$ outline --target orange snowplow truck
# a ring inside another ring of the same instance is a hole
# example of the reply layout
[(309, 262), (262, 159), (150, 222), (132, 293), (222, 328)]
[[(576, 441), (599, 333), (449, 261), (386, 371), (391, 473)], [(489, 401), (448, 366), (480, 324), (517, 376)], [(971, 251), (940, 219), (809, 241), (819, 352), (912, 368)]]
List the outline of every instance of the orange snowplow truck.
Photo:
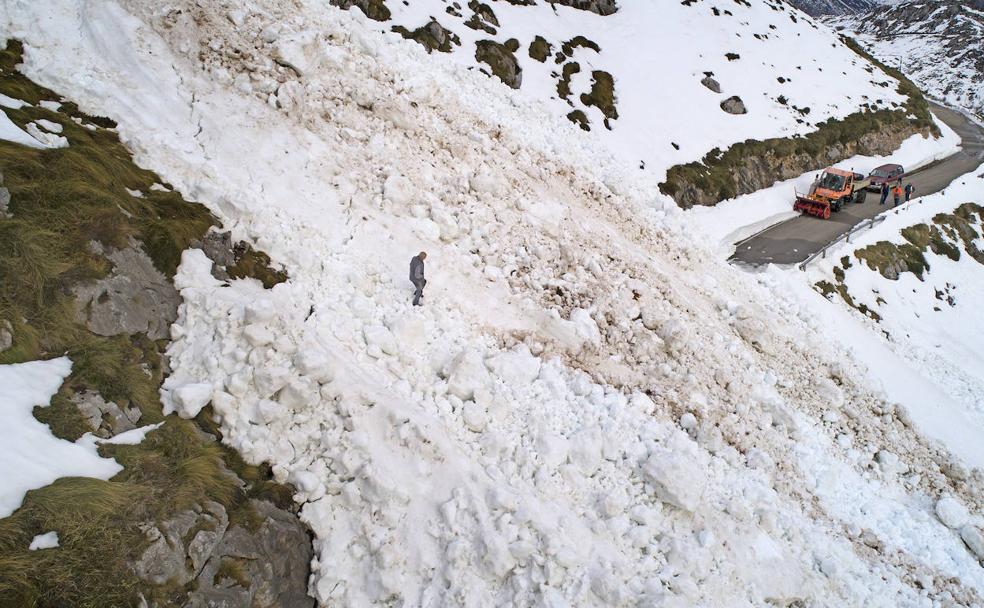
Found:
[(863, 203), (865, 199), (866, 191), (869, 181), (863, 175), (849, 171), (833, 168), (827, 168), (821, 175), (818, 180), (811, 185), (810, 192), (806, 194), (796, 192), (796, 200), (793, 209), (802, 213), (819, 217), (828, 220), (832, 212), (839, 212), (844, 205), (852, 202)]

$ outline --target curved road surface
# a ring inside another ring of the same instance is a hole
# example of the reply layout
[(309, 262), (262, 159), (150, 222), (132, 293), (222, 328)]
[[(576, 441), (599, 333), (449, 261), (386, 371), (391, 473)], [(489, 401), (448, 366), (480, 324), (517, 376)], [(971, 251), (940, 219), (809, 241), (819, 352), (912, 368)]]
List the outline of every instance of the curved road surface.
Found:
[[(873, 217), (892, 205), (891, 195), (886, 206), (879, 206), (879, 194), (869, 193), (865, 203), (848, 205), (827, 220), (809, 216), (799, 216), (773, 226), (737, 244), (731, 261), (752, 265), (799, 263), (828, 243), (845, 233), (862, 220)], [(907, 176), (907, 180), (915, 186), (916, 197), (934, 193), (944, 189), (957, 177), (973, 170), (984, 161), (984, 129), (957, 112), (936, 104), (931, 104), (934, 114), (958, 133), (962, 140), (962, 150), (940, 161), (927, 166)], [(790, 207), (794, 202), (791, 197)]]

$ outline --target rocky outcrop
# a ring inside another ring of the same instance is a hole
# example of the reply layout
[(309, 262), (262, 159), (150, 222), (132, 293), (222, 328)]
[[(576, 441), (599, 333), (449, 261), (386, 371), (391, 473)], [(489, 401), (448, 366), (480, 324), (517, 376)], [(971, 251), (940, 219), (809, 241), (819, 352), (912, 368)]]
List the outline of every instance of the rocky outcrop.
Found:
[(449, 53), (452, 49), (452, 45), (460, 46), (461, 42), (457, 34), (448, 30), (435, 20), (432, 20), (428, 23), (412, 31), (402, 26), (393, 26), (393, 31), (401, 34), (404, 38), (413, 40), (427, 49), (428, 53), (435, 51)]
[(126, 249), (106, 251), (102, 245), (94, 241), (89, 245), (94, 253), (104, 255), (114, 266), (108, 277), (99, 280), (78, 285), (75, 290), (77, 313), (79, 322), (83, 323), (94, 333), (104, 336), (144, 333), (153, 340), (168, 337), (169, 326), (176, 319), (180, 297), (168, 278), (160, 272), (138, 242), (132, 239)]
[(73, 394), (71, 399), (78, 409), (94, 434), (99, 437), (106, 438), (134, 429), (141, 416), (140, 409), (132, 405), (122, 409), (118, 404), (111, 401), (106, 401), (98, 392), (87, 390)]
[(389, 20), (391, 16), (391, 12), (386, 5), (384, 0), (329, 0), (329, 4), (339, 7), (339, 8), (347, 10), (354, 6), (358, 8), (369, 18), (376, 21), (385, 21)]
[[(144, 524), (143, 528), (150, 544), (133, 566), (140, 579), (152, 585), (176, 584), (193, 588), (183, 606), (187, 608), (202, 608), (252, 606), (287, 608), (311, 608), (315, 601), (307, 595), (307, 575), (313, 552), (307, 531), (295, 516), (265, 501), (251, 500), (250, 506), (261, 523), (249, 530), (237, 524), (232, 524), (224, 507), (215, 501), (206, 501), (201, 507), (181, 512), (165, 522)], [(147, 603), (151, 608), (157, 604)]]
[(504, 83), (514, 89), (518, 89), (522, 81), (522, 70), (514, 54), (518, 47), (518, 41), (512, 39), (503, 44), (490, 40), (481, 40), (476, 43), (476, 51), (475, 56), (476, 60), (489, 66), (492, 73)]

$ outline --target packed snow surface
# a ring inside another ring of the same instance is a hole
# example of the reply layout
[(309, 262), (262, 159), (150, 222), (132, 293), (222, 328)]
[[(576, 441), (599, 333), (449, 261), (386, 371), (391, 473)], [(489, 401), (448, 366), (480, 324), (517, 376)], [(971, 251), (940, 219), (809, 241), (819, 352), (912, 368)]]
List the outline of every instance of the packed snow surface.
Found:
[(27, 491), (43, 487), (64, 476), (84, 476), (108, 479), (123, 469), (113, 460), (100, 457), (92, 446), (70, 442), (56, 438), (47, 426), (33, 416), (33, 407), (47, 405), (71, 370), (71, 362), (66, 356), (56, 359), (0, 366), (0, 460), (3, 464), (3, 474), (0, 478), (0, 517), (7, 517), (20, 506)]
[[(772, 275), (747, 276), (718, 260), (673, 205), (565, 121), (485, 76), (427, 56), (421, 48), (324, 2), (255, 1), (233, 15), (219, 0), (178, 1), (167, 5), (63, 0), (11, 5), (7, 33), (26, 42), (25, 73), (89, 110), (112, 117), (140, 164), (153, 169), (189, 199), (203, 201), (238, 238), (252, 240), (288, 271), (290, 280), (266, 291), (256, 280), (218, 281), (202, 250), (185, 251), (175, 282), (184, 299), (169, 350), (172, 372), (161, 392), (166, 411), (192, 417), (210, 404), (225, 441), (251, 462), (271, 462), (277, 480), (290, 481), (316, 539), (310, 591), (322, 605), (719, 606), (806, 605), (884, 607), (980, 603), (984, 582), (975, 547), (984, 547), (976, 518), (955, 531), (936, 516), (938, 499), (951, 497), (973, 514), (980, 511), (982, 479), (916, 431), (904, 408), (868, 386), (864, 365), (829, 340), (810, 306), (780, 297), (784, 288)], [(425, 306), (410, 307), (409, 258), (428, 251)], [(299, 71), (283, 69), (271, 40), (293, 40)], [(715, 118), (693, 103), (694, 123)]]

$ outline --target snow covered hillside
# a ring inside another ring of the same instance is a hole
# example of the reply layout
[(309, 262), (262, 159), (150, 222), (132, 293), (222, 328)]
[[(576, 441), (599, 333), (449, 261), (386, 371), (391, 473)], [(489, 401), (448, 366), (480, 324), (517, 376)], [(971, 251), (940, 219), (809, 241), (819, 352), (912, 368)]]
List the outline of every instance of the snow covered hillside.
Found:
[[(309, 592), (324, 606), (978, 606), (984, 596), (983, 459), (960, 461), (942, 444), (923, 435), (905, 408), (868, 383), (864, 366), (833, 342), (813, 311), (772, 274), (746, 275), (720, 262), (676, 206), (639, 175), (635, 160), (662, 168), (680, 156), (691, 160), (716, 144), (808, 129), (771, 97), (786, 90), (776, 76), (793, 77), (790, 104), (811, 106), (810, 122), (874, 101), (897, 102), (893, 89), (872, 84), (860, 60), (785, 6), (740, 2), (718, 15), (703, 1), (661, 8), (703, 35), (656, 20), (651, 26), (675, 44), (654, 59), (674, 83), (672, 91), (651, 75), (628, 76), (612, 132), (596, 126), (587, 134), (542, 103), (452, 61), (437, 61), (421, 47), (360, 16), (317, 1), (256, 0), (234, 11), (223, 0), (177, 0), (164, 6), (133, 0), (56, 0), (8, 4), (0, 35), (24, 40), (26, 75), (113, 119), (135, 157), (189, 199), (203, 202), (238, 239), (253, 241), (287, 269), (290, 279), (264, 291), (255, 280), (217, 280), (202, 250), (186, 249), (174, 283), (183, 298), (169, 350), (171, 372), (161, 391), (166, 410), (190, 418), (210, 403), (226, 442), (252, 463), (269, 461), (278, 479), (292, 482), (317, 549)], [(555, 44), (575, 34), (564, 15), (592, 20), (599, 46), (630, 52), (606, 20), (650, 15), (644, 7), (607, 16), (496, 3), (500, 20), (513, 11), (544, 11), (543, 31)], [(422, 249), (429, 253), (424, 307), (409, 306), (408, 258)], [(847, 72), (861, 76), (857, 90), (825, 89), (816, 80)], [(736, 117), (718, 108), (724, 95), (742, 93), (750, 114)], [(731, 70), (723, 54), (733, 50), (762, 70)], [(682, 59), (675, 50), (706, 36), (708, 47)], [(713, 95), (700, 82), (707, 68), (725, 91)], [(634, 164), (598, 151), (605, 140)]]
[(914, 200), (871, 231), (863, 233), (852, 244), (844, 244), (831, 254), (830, 260), (817, 264), (809, 275), (832, 300), (854, 309), (869, 319), (867, 323), (875, 333), (883, 334), (887, 345), (921, 375), (928, 377), (957, 404), (977, 429), (984, 425), (984, 370), (979, 352), (984, 340), (984, 326), (978, 313), (984, 303), (984, 175), (983, 167), (960, 179), (944, 192)]
[(909, 1), (890, 7), (877, 8), (859, 15), (834, 18), (829, 21), (832, 26), (849, 30), (871, 54), (886, 64), (897, 67), (930, 95), (943, 101), (949, 105), (962, 108), (984, 118), (984, 1), (947, 0), (939, 2)]
[[(853, 53), (828, 28), (778, 0), (744, 0), (719, 6), (705, 0), (667, 3), (621, 2), (617, 11), (607, 16), (541, 1), (448, 3), (442, 0), (385, 3), (386, 12), (367, 11), (382, 21), (369, 21), (369, 27), (382, 31), (398, 30), (433, 49), (432, 61), (446, 54), (458, 64), (496, 74), (528, 99), (544, 102), (548, 111), (588, 127), (625, 163), (660, 181), (669, 166), (697, 160), (714, 148), (724, 149), (738, 141), (805, 134), (830, 117), (841, 118), (861, 109), (894, 107), (904, 99), (896, 93), (896, 83)], [(290, 55), (300, 41), (286, 35), (271, 42), (281, 55)], [(276, 88), (259, 82), (264, 97)], [(381, 1), (341, 4), (383, 5)]]

